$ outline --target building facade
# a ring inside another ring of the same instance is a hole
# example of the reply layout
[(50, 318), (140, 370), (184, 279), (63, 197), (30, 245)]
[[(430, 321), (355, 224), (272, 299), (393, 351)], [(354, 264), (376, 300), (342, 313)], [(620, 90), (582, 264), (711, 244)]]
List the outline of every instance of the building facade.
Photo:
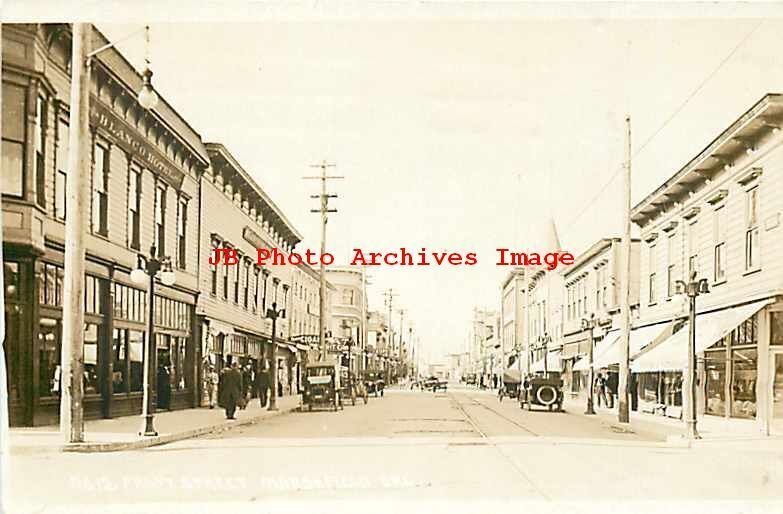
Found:
[[(242, 365), (257, 371), (262, 363), (269, 369), (270, 364), (276, 370), (278, 394), (288, 395), (298, 391), (302, 358), (296, 345), (291, 340), (291, 307), (294, 303), (293, 279), (295, 266), (287, 264), (257, 265), (257, 248), (277, 249), (287, 255), (302, 238), (274, 203), (226, 148), (218, 143), (207, 143), (206, 147), (210, 160), (210, 166), (201, 177), (200, 245), (203, 250), (200, 261), (198, 317), (202, 330), (202, 375), (206, 366), (213, 366), (219, 371), (236, 360)], [(276, 362), (272, 362), (271, 348), (272, 320), (266, 315), (273, 306), (279, 311), (285, 309), (287, 315), (278, 317), (275, 325), (278, 348)], [(218, 249), (231, 249), (237, 252), (238, 260), (236, 264), (221, 262), (212, 265), (209, 257)]]
[[(89, 115), (91, 158), (90, 170), (68, 170), (71, 29), (65, 24), (3, 25), (3, 93), (2, 174), (6, 342), (10, 420), (12, 425), (36, 425), (57, 423), (59, 406), (66, 200), (66, 183), (76, 173), (89, 178), (90, 200), (86, 244), (84, 373), (86, 418), (110, 417), (140, 412), (142, 399), (142, 349), (145, 345), (147, 302), (154, 301), (158, 365), (169, 368), (172, 394), (169, 408), (195, 407), (198, 397), (199, 334), (194, 318), (198, 287), (198, 260), (199, 176), (210, 163), (200, 137), (162, 98), (155, 110), (145, 110), (135, 99), (143, 78), (114, 48), (93, 57)], [(151, 246), (171, 258), (177, 279), (173, 286), (157, 285), (154, 299), (148, 298), (147, 287), (130, 281), (130, 272), (138, 267), (138, 254), (147, 254)], [(92, 46), (97, 49), (108, 42), (101, 33), (93, 29)]]
[[(708, 280), (710, 292), (697, 297), (696, 338), (698, 386), (697, 408), (700, 415), (753, 419), (763, 433), (780, 432), (783, 414), (783, 262), (778, 258), (783, 248), (780, 219), (783, 208), (783, 96), (770, 94), (762, 98), (673, 176), (633, 208), (633, 221), (639, 226), (643, 242), (640, 263), (640, 323), (682, 319), (687, 313), (675, 283), (692, 275)], [(680, 329), (633, 360), (632, 368), (638, 375), (640, 401), (643, 407), (665, 405), (682, 406), (682, 373), (686, 366), (687, 322)]]
[[(616, 345), (620, 327), (620, 289), (624, 263), (620, 238), (604, 238), (597, 241), (575, 259), (574, 263), (562, 271), (565, 290), (563, 295), (564, 307), (563, 342), (561, 355), (564, 377), (573, 393), (584, 389), (589, 369), (589, 345), (593, 344), (594, 364), (597, 370), (616, 373), (620, 355), (615, 349), (609, 350), (609, 344)], [(629, 282), (630, 291), (629, 300), (633, 315), (638, 314), (639, 291), (639, 239), (631, 239), (631, 272)], [(593, 319), (596, 323), (592, 331), (592, 343), (590, 330), (582, 321)], [(607, 333), (612, 340), (604, 343)], [(577, 361), (580, 365), (575, 368)]]
[(501, 337), (503, 366), (505, 370), (512, 369), (520, 372), (521, 356), (525, 355), (527, 348), (525, 338), (525, 317), (526, 311), (525, 298), (525, 268), (519, 268), (511, 271), (504, 279), (501, 284), (501, 306), (500, 310), (501, 318)]
[[(291, 278), (291, 285), (292, 297), (290, 305), (290, 339), (297, 347), (301, 351), (307, 352), (307, 360), (315, 362), (320, 354), (319, 340), (320, 321), (320, 307), (319, 303), (320, 291), (320, 273), (305, 263), (293, 267)], [(327, 279), (326, 284), (325, 307), (326, 317), (325, 322), (326, 328), (331, 326), (330, 314), (332, 302), (336, 289)]]
[(348, 365), (353, 373), (357, 374), (367, 367), (366, 339), (367, 327), (367, 313), (366, 282), (363, 268), (355, 266), (334, 266), (326, 269), (326, 276), (335, 289), (331, 304), (330, 321), (331, 325), (329, 331), (332, 337), (335, 351), (342, 356), (344, 365)]

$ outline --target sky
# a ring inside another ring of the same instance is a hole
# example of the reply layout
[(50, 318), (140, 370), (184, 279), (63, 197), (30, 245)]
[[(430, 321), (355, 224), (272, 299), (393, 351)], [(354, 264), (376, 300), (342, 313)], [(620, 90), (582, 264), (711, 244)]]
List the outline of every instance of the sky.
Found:
[[(783, 92), (783, 67), (779, 35), (783, 29), (780, 18), (714, 18), (585, 16), (579, 17), (454, 17), (446, 10), (433, 17), (290, 16), (286, 17), (245, 16), (245, 21), (151, 23), (150, 55), (156, 89), (208, 141), (223, 142), (305, 237), (298, 249), (319, 249), (319, 215), (310, 213), (319, 183), (301, 178), (314, 172), (310, 165), (325, 160), (338, 166), (331, 171), (346, 178), (329, 184), (337, 210), (328, 223), (327, 249), (345, 263), (354, 247), (370, 251), (412, 250), (477, 252), (477, 266), (381, 267), (370, 269), (369, 308), (385, 311), (381, 292), (390, 287), (398, 294), (394, 305), (406, 309), (405, 331), (411, 322), (430, 361), (462, 348), (466, 341), (473, 307), (499, 308), (501, 279), (509, 270), (495, 265), (495, 248), (502, 247), (531, 252), (542, 251), (542, 231), (549, 218), (555, 219), (564, 250), (578, 254), (599, 238), (620, 234), (622, 214), (621, 166), (625, 157), (625, 115), (631, 116), (633, 204), (672, 175), (766, 92)], [(135, 66), (143, 66), (144, 38), (134, 38), (117, 45)], [(100, 22), (96, 25), (113, 40), (141, 26), (134, 23)]]

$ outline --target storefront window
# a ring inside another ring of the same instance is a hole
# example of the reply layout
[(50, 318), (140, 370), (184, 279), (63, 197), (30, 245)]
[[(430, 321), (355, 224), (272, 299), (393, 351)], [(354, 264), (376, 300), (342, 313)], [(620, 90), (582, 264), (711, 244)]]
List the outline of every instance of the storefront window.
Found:
[(783, 345), (783, 312), (770, 312), (771, 328), (771, 334), (770, 345)]
[(757, 364), (757, 350), (753, 347), (752, 349), (733, 350), (732, 391), (733, 398), (731, 413), (732, 417), (751, 418), (755, 418), (756, 412), (756, 394)]
[(59, 394), (60, 390), (60, 363), (61, 349), (60, 324), (58, 320), (50, 318), (42, 318), (39, 323), (39, 396), (44, 397), (55, 396)]
[(84, 394), (96, 394), (98, 391), (98, 355), (99, 329), (98, 325), (91, 323), (86, 323), (85, 327), (83, 351), (84, 359)]
[(128, 373), (127, 350), (127, 330), (121, 329), (114, 329), (112, 348), (112, 380), (114, 393), (126, 393), (128, 389)]
[(128, 351), (130, 363), (130, 391), (135, 392), (142, 391), (143, 385), (143, 357), (145, 333), (140, 331), (128, 330)]
[(725, 351), (717, 351), (715, 352), (705, 352), (706, 389), (705, 392), (705, 411), (707, 414), (720, 415), (725, 415), (725, 382), (726, 378)]

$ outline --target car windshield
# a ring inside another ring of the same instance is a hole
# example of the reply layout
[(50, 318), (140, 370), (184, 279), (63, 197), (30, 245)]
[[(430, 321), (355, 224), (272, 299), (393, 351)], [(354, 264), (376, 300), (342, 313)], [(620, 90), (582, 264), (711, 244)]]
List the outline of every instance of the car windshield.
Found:
[(307, 376), (330, 376), (334, 374), (334, 369), (330, 367), (317, 367), (313, 368), (307, 368)]

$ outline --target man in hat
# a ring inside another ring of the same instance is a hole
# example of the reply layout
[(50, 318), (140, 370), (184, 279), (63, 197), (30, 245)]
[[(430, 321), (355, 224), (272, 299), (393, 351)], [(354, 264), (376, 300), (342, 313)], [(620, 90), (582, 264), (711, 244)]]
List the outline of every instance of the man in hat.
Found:
[(238, 363), (235, 359), (229, 368), (223, 371), (221, 398), (226, 414), (226, 418), (231, 420), (235, 419), (234, 415), (236, 410), (237, 404), (242, 394), (242, 374), (239, 369)]

